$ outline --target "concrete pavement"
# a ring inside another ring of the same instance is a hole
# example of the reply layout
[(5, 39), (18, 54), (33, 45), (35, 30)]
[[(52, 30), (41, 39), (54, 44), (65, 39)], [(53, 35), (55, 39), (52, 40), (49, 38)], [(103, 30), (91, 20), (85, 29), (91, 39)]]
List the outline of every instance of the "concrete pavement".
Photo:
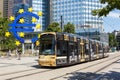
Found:
[[(83, 72), (81, 70), (80, 72), (76, 71), (76, 70), (87, 67), (87, 66), (92, 65), (95, 63), (98, 63), (102, 61), (106, 61), (107, 59), (107, 58), (99, 60), (86, 63), (76, 65), (62, 68), (55, 69), (43, 68), (40, 67), (37, 62), (38, 58), (39, 57), (21, 57), (21, 60), (18, 60), (18, 59), (14, 57), (15, 58), (0, 58), (0, 80), (4, 80), (8, 79), (15, 80), (27, 80), (25, 79), (34, 80), (51, 80), (49, 79), (60, 76), (62, 77), (54, 79), (57, 80), (91, 80), (95, 79), (100, 80), (120, 80), (120, 79), (115, 78), (117, 79), (108, 78), (110, 75), (110, 78), (112, 73), (112, 76), (113, 75), (117, 75), (118, 78), (119, 76), (120, 70), (119, 66), (120, 68), (120, 61), (116, 62), (111, 66), (104, 70), (99, 72), (100, 73), (93, 73), (91, 69), (89, 67), (89, 71), (87, 71), (87, 70)], [(119, 55), (119, 52), (115, 53), (110, 53), (111, 58), (112, 57), (116, 55)], [(106, 75), (108, 79), (104, 78), (106, 77)], [(111, 73), (111, 74), (109, 74), (107, 73)], [(42, 73), (43, 72), (45, 73)], [(65, 76), (62, 76), (63, 75)]]

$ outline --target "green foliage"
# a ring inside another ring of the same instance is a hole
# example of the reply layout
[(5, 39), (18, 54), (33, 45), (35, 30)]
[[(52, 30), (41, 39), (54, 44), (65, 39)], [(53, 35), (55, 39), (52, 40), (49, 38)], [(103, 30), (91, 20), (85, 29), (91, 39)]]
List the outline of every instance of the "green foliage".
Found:
[(105, 4), (106, 6), (101, 9), (93, 10), (92, 13), (94, 16), (97, 15), (100, 17), (103, 16), (107, 16), (109, 13), (111, 11), (115, 9), (116, 9), (120, 10), (120, 0), (100, 0), (101, 4)]
[(109, 34), (109, 46), (111, 47), (115, 47), (119, 44), (118, 43), (114, 35), (115, 34), (110, 33), (112, 34)]
[(48, 32), (61, 32), (62, 30), (60, 28), (59, 23), (55, 22), (54, 22), (50, 24), (45, 31)]
[(15, 44), (15, 39), (11, 33), (10, 37), (5, 37), (5, 33), (7, 32), (9, 28), (8, 25), (10, 22), (7, 18), (0, 18), (0, 44), (1, 50), (8, 50), (8, 49), (12, 50), (16, 47)]
[(75, 28), (73, 24), (69, 23), (68, 22), (65, 26), (64, 24), (64, 28), (63, 32), (71, 33), (75, 33)]

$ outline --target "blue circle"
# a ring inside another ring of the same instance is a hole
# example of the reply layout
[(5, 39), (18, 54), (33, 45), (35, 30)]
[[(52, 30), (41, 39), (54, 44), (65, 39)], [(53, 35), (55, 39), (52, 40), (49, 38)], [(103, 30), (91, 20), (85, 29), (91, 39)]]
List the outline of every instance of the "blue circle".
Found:
[[(34, 18), (39, 19), (39, 16), (33, 13), (27, 12), (23, 12), (25, 13), (21, 14), (18, 16), (16, 18), (11, 25), (10, 23), (9, 26), (13, 27), (12, 28), (8, 30), (13, 33), (14, 37), (22, 43), (24, 43), (25, 40), (19, 36), (18, 35), (17, 33), (20, 32), (34, 32), (34, 30), (35, 29), (31, 28), (36, 26), (36, 24), (30, 24), (32, 23), (27, 24), (27, 23), (22, 24), (18, 23), (19, 19), (27, 15), (31, 16), (32, 17), (36, 17)], [(38, 40), (38, 36), (31, 39), (32, 44), (33, 43), (37, 41)], [(23, 28), (26, 27), (28, 28)], [(17, 27), (17, 28), (16, 29), (16, 27)], [(21, 29), (21, 27), (22, 27), (22, 28)]]

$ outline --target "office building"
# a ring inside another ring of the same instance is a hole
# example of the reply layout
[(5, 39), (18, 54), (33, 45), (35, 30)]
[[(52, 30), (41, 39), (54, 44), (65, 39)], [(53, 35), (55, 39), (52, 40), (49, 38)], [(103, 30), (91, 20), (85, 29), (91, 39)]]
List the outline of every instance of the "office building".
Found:
[[(35, 32), (44, 31), (48, 25), (50, 20), (49, 19), (49, 0), (43, 0), (45, 1), (41, 0), (14, 0), (13, 14), (16, 16), (18, 16), (19, 15), (18, 10), (21, 8), (25, 10), (26, 12), (28, 8), (31, 7), (33, 8), (33, 13), (37, 14), (40, 10), (43, 14), (43, 16), (41, 17), (39, 17), (39, 21), (38, 19), (36, 25), (37, 23), (41, 24), (41, 29), (36, 29), (34, 30)], [(31, 22), (31, 17), (26, 16), (25, 20), (26, 18), (26, 22), (29, 22), (27, 23)]]
[(49, 16), (50, 12), (49, 14), (49, 8), (50, 4), (49, 6), (49, 0), (33, 0), (32, 2), (32, 6), (34, 11), (32, 12), (36, 14), (40, 11), (43, 13), (42, 18), (41, 16), (37, 22), (38, 23), (42, 24), (41, 25), (41, 29), (39, 30), (35, 30), (38, 31), (44, 31), (49, 24), (49, 20), (50, 22), (49, 18), (50, 14)]
[[(25, 33), (25, 39), (24, 37), (25, 41), (25, 42), (23, 45), (22, 43), (23, 53), (27, 51), (25, 50), (29, 51), (27, 50), (32, 49), (32, 53), (33, 53), (34, 45), (34, 43), (31, 43), (31, 39), (34, 37), (36, 37), (38, 33), (45, 30), (48, 25), (50, 20), (49, 19), (49, 0), (14, 0), (13, 14), (17, 17), (19, 15), (18, 10), (20, 9), (24, 9), (26, 12), (28, 8), (31, 7), (33, 8), (33, 13), (38, 14), (36, 13), (41, 12), (44, 14), (38, 18), (40, 19), (38, 20), (37, 20), (36, 24), (40, 24), (42, 26), (40, 27), (42, 28), (38, 29), (35, 28), (33, 33)], [(25, 19), (25, 23), (31, 23), (31, 18), (33, 17), (29, 16), (25, 16), (24, 19)]]
[(57, 22), (61, 23), (61, 18), (62, 16), (62, 21), (63, 25), (68, 23), (69, 22), (74, 24), (75, 26), (76, 33), (78, 33), (84, 31), (85, 28), (87, 32), (88, 31), (102, 31), (103, 27), (103, 22), (102, 18), (98, 18), (97, 16), (92, 16), (91, 11), (92, 10), (101, 8), (102, 6), (99, 1), (100, 0), (51, 0), (51, 8), (50, 8), (52, 18), (51, 16), (51, 22)]
[(8, 18), (13, 15), (13, 10), (14, 4), (14, 0), (8, 0)]
[(0, 0), (0, 17), (3, 17), (3, 0)]
[[(62, 27), (69, 22), (74, 24), (75, 26), (76, 33), (79, 34), (83, 32), (83, 34), (87, 34), (87, 32), (89, 37), (89, 33), (92, 37), (92, 34), (90, 33), (96, 33), (97, 35), (101, 32), (103, 31), (103, 22), (102, 18), (98, 18), (97, 16), (92, 16), (91, 11), (92, 10), (101, 8), (102, 6), (99, 1), (100, 0), (15, 0), (14, 3), (15, 4), (13, 13), (17, 16), (18, 14), (17, 12), (19, 8), (22, 8), (26, 10), (27, 8), (32, 6), (33, 10), (33, 13), (37, 14), (39, 11), (43, 12), (43, 16), (38, 19), (40, 20), (37, 20), (37, 23), (41, 24), (41, 29), (35, 29), (35, 33), (43, 31), (44, 31), (49, 24), (49, 23), (54, 22), (62, 23), (63, 24)], [(25, 46), (24, 44), (23, 47), (24, 48), (26, 49), (27, 47), (33, 50), (34, 46), (34, 44), (29, 41), (31, 39), (27, 40), (29, 36), (30, 37), (34, 37), (28, 34), (26, 37), (27, 42), (26, 40)], [(34, 34), (34, 33), (30, 33), (33, 34)]]
[[(28, 8), (31, 7), (32, 7), (31, 2), (31, 0), (14, 0), (13, 5), (14, 3), (13, 10), (13, 14), (16, 18), (20, 13), (18, 13), (19, 9), (24, 9), (24, 11), (28, 11)], [(26, 15), (24, 18), (26, 23), (30, 23), (31, 21), (31, 16)]]
[(0, 0), (0, 14), (1, 12), (0, 17), (8, 17), (8, 0)]

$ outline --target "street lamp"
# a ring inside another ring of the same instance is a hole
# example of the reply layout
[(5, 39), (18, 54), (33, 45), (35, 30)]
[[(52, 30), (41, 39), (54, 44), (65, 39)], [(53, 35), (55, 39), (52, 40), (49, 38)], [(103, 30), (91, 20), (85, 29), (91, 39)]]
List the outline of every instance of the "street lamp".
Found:
[(60, 18), (61, 22), (61, 29), (63, 32), (63, 19), (62, 14)]

